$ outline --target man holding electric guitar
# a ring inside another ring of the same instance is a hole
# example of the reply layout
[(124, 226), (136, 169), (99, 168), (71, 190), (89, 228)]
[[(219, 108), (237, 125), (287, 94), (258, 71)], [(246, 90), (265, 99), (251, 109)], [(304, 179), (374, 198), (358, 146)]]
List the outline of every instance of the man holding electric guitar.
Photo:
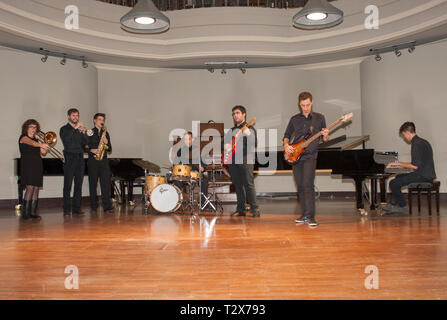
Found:
[[(326, 123), (324, 115), (312, 111), (313, 98), (310, 92), (301, 92), (298, 98), (298, 104), (301, 110), (301, 113), (294, 115), (290, 120), (284, 135), (283, 141), (286, 160), (293, 165), (293, 174), (298, 190), (299, 197), (302, 209), (302, 214), (300, 218), (296, 219), (296, 223), (306, 223), (312, 227), (316, 227), (318, 224), (315, 219), (315, 193), (314, 189), (315, 173), (317, 160), (319, 139), (313, 139), (309, 137), (317, 134), (316, 137), (323, 136), (323, 142), (329, 141), (329, 129), (326, 128)], [(293, 155), (297, 153), (297, 143), (303, 141), (308, 140), (308, 137), (311, 143), (305, 145), (300, 156), (290, 162), (287, 158), (288, 155)]]
[(257, 142), (256, 131), (252, 125), (256, 119), (252, 119), (248, 124), (246, 121), (246, 109), (242, 106), (235, 106), (232, 110), (233, 121), (235, 125), (224, 137), (224, 147), (223, 164), (228, 165), (228, 169), (230, 173), (233, 185), (235, 186), (237, 198), (237, 209), (231, 216), (246, 216), (246, 209), (245, 205), (247, 200), (250, 206), (250, 211), (254, 217), (259, 217), (260, 213), (256, 199), (256, 194), (254, 182), (253, 171), (255, 160), (255, 150)]

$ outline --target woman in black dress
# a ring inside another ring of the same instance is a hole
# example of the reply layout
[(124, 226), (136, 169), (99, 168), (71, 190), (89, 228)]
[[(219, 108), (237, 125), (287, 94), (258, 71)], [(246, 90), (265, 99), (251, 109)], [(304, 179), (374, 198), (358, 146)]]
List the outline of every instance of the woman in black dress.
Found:
[(40, 125), (35, 119), (29, 119), (22, 124), (22, 133), (19, 139), (19, 148), (21, 156), (21, 183), (26, 189), (24, 198), (24, 202), (22, 214), (22, 219), (37, 218), (41, 218), (36, 212), (39, 189), (43, 184), (43, 165), (41, 155), (45, 155), (50, 147), (46, 144), (41, 142), (37, 139), (37, 134), (40, 130)]

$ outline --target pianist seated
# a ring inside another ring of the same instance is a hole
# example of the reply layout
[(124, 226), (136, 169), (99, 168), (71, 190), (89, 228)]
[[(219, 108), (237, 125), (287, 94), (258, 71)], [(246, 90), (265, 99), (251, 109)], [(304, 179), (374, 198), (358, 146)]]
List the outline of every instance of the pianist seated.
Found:
[(395, 162), (387, 164), (387, 168), (397, 167), (410, 169), (414, 171), (406, 174), (399, 174), (389, 183), (392, 194), (390, 202), (385, 206), (382, 209), (390, 213), (408, 212), (408, 207), (404, 196), (401, 191), (401, 188), (415, 182), (432, 182), (436, 177), (433, 158), (433, 151), (431, 145), (427, 140), (423, 139), (416, 134), (415, 124), (412, 122), (406, 122), (399, 128), (399, 135), (407, 142), (411, 145), (411, 163)]

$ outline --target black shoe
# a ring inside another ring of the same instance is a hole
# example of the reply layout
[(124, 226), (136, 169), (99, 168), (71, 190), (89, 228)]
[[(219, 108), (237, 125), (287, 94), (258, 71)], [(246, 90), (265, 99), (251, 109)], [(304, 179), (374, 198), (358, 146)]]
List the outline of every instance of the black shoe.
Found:
[(74, 215), (78, 215), (78, 216), (86, 214), (82, 211), (74, 211), (72, 212)]
[(22, 206), (22, 210), (21, 219), (26, 220), (28, 220), (30, 218), (29, 214), (31, 207), (31, 201), (25, 200), (24, 199)]
[(305, 223), (309, 220), (308, 219), (307, 217), (302, 215), (302, 216), (295, 220), (296, 223)]
[(31, 203), (31, 207), (29, 216), (33, 219), (41, 219), (41, 216), (40, 216), (36, 214), (37, 208), (37, 206), (38, 200), (32, 200)]
[(314, 219), (309, 219), (307, 222), (307, 223), (310, 227), (314, 227), (318, 226), (318, 224), (316, 220)]
[(72, 214), (68, 211), (64, 211), (63, 215), (64, 217), (69, 216)]
[(253, 217), (260, 217), (260, 211), (261, 210), (257, 209), (253, 211), (252, 210)]
[(244, 216), (246, 216), (246, 213), (244, 212), (236, 211), (230, 215), (233, 217)]
[(107, 209), (104, 209), (104, 212), (107, 213), (114, 213), (114, 207), (111, 207)]

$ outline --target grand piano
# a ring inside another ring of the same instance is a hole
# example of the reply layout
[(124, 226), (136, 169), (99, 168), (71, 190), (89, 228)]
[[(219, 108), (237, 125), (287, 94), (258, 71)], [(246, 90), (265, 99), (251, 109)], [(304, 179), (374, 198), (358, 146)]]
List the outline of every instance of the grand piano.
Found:
[[(380, 202), (386, 202), (386, 181), (392, 174), (409, 172), (407, 170), (397, 168), (387, 169), (385, 164), (398, 160), (398, 152), (380, 152), (370, 149), (365, 149), (365, 142), (369, 140), (369, 136), (349, 137), (349, 138), (344, 135), (330, 140), (319, 145), (317, 163), (317, 171), (322, 171), (329, 172), (333, 175), (340, 175), (344, 178), (348, 178), (353, 179), (355, 183), (356, 203), (357, 209), (364, 209), (363, 198), (367, 196), (370, 203), (370, 209), (375, 210), (379, 205), (378, 190), (377, 185), (379, 181), (380, 184)], [(278, 150), (276, 155), (277, 161), (277, 168), (274, 173), (292, 173), (292, 166), (284, 160), (283, 150)], [(262, 165), (257, 160), (254, 169), (256, 173), (261, 173), (268, 164)], [(369, 179), (371, 183), (369, 192), (367, 189), (366, 180)], [(361, 145), (362, 149), (352, 149)]]
[[(127, 201), (131, 203), (133, 202), (133, 188), (137, 186), (144, 185), (144, 179), (139, 179), (145, 176), (144, 169), (134, 164), (132, 160), (141, 160), (141, 158), (108, 158), (111, 170), (112, 186), (111, 190), (112, 192), (111, 196), (117, 198), (118, 202), (122, 202)], [(64, 176), (63, 168), (63, 164), (61, 160), (56, 158), (42, 158), (43, 164), (43, 176)], [(15, 167), (14, 172), (17, 177), (18, 189), (18, 203), (21, 204), (23, 199), (23, 188), (20, 183), (20, 178), (21, 174), (20, 169), (20, 158), (14, 158)], [(85, 168), (84, 175), (88, 175), (88, 171), (87, 158), (85, 158)]]

